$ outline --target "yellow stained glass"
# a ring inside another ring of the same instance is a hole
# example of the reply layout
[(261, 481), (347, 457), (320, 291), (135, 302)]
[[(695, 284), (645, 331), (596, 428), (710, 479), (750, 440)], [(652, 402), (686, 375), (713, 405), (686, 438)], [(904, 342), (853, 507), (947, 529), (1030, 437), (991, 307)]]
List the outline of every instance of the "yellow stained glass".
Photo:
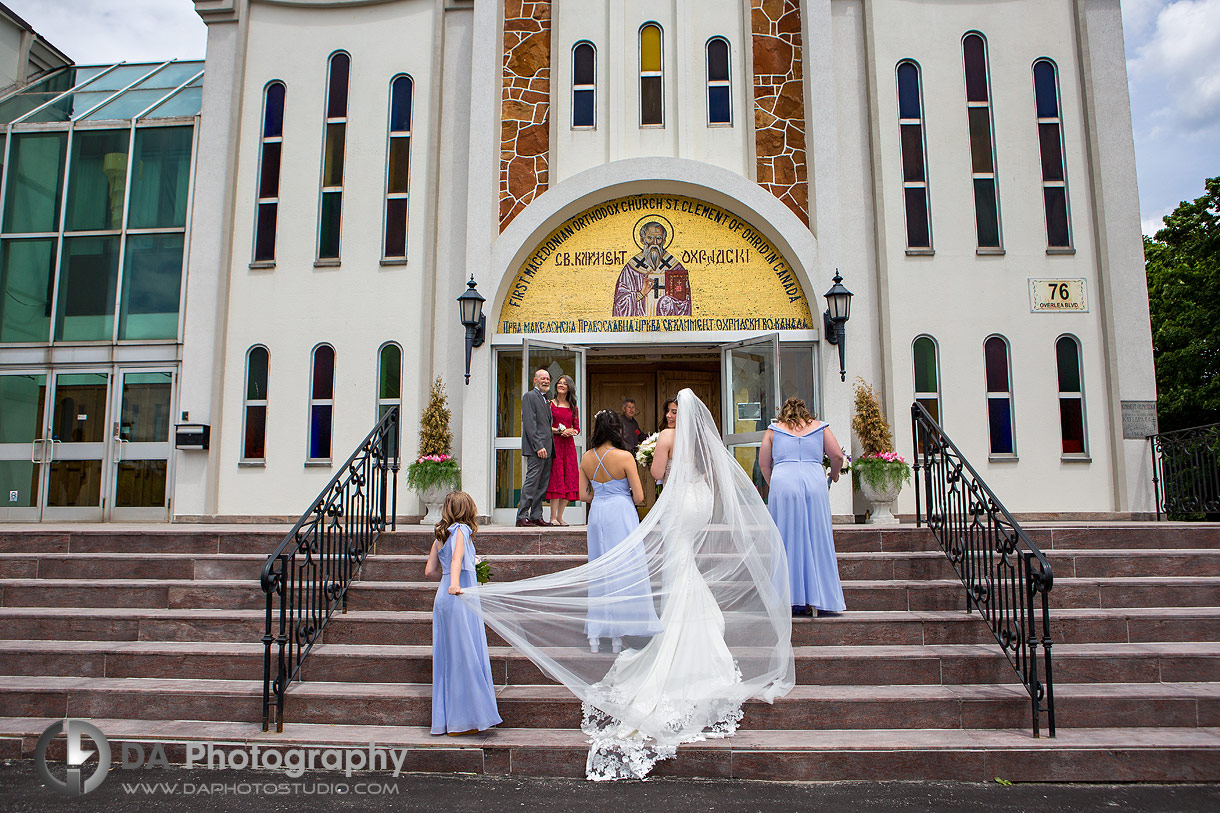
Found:
[(641, 29), (641, 71), (649, 72), (654, 71), (661, 72), (661, 30), (659, 26), (650, 24), (645, 26)]

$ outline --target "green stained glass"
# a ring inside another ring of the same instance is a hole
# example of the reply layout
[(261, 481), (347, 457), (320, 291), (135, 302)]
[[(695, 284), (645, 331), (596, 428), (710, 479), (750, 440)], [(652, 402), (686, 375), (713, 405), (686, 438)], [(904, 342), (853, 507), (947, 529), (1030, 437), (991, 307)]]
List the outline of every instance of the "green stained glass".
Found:
[(84, 237), (65, 239), (60, 266), (55, 335), (56, 340), (111, 340), (113, 329), (120, 237), (110, 237)]
[(67, 138), (67, 132), (27, 133), (14, 136), (6, 169), (8, 174), (5, 206), (4, 229), (6, 233), (52, 232), (58, 230)]
[(127, 176), (128, 149), (130, 130), (83, 130), (75, 133), (72, 145), (72, 157), (68, 188), (66, 229), (71, 231), (86, 230), (118, 230), (121, 226)]
[(934, 342), (929, 337), (919, 337), (914, 343), (915, 391), (919, 393), (938, 393), (936, 363), (936, 350)]
[(119, 331), (119, 339), (173, 339), (177, 337), (184, 248), (184, 236), (180, 234), (160, 234), (156, 235), (128, 235), (125, 253)]
[(128, 228), (153, 228), (184, 227), (186, 219), (193, 127), (150, 127), (137, 129), (131, 178), (131, 196)]
[(400, 397), (401, 363), (401, 349), (396, 345), (387, 345), (381, 350), (379, 395), (380, 399), (396, 399)]
[(0, 342), (48, 342), (50, 333), (50, 320), (55, 261), (56, 243), (54, 237), (41, 239), (5, 240), (0, 251)]

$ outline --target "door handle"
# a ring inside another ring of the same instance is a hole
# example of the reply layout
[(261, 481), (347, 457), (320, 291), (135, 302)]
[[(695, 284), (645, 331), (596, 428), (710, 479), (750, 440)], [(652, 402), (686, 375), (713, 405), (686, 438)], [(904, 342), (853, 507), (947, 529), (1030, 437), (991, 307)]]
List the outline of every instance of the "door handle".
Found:
[(44, 464), (48, 464), (54, 462), (54, 456), (55, 444), (63, 442), (56, 438), (51, 438), (46, 441), (48, 443), (47, 450), (48, 448), (48, 453), (44, 460)]
[(32, 440), (31, 444), (31, 454), (30, 463), (38, 464), (46, 462), (42, 460), (44, 449), (44, 447), (39, 444), (45, 444), (45, 439), (40, 438)]
[(114, 461), (116, 464), (123, 461), (123, 444), (130, 442), (120, 437), (115, 437), (114, 440), (115, 444), (114, 453)]

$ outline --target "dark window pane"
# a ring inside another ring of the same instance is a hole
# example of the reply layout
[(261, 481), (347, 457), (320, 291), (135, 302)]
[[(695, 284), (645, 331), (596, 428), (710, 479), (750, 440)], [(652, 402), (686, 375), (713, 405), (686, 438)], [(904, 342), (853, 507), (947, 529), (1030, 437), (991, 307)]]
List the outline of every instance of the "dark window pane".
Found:
[(322, 198), (319, 249), (319, 258), (326, 259), (339, 259), (340, 236), (341, 192), (324, 192)]
[(328, 97), (328, 107), (327, 114), (328, 118), (340, 118), (347, 116), (348, 79), (350, 64), (350, 59), (347, 54), (340, 53), (331, 58)]
[(334, 349), (327, 345), (322, 345), (315, 350), (314, 359), (312, 399), (331, 399), (333, 395)]
[(167, 372), (157, 373), (128, 373), (123, 376), (119, 429), (120, 437), (131, 442), (167, 442), (170, 434), (172, 374)]
[(119, 339), (172, 339), (177, 337), (185, 237), (181, 234), (161, 234), (157, 235), (129, 235), (126, 244), (119, 322)]
[(388, 193), (407, 193), (409, 188), (410, 148), (411, 140), (409, 136), (398, 136), (390, 139), (390, 149), (388, 179)]
[(120, 462), (117, 467), (117, 476), (115, 505), (122, 507), (163, 507), (165, 502), (167, 475), (167, 460), (133, 460)]
[(266, 405), (254, 405), (246, 407), (246, 422), (243, 457), (247, 459), (264, 459), (265, 453)]
[(118, 271), (119, 237), (83, 237), (64, 240), (61, 259), (55, 336), (57, 340), (108, 340), (112, 338)]
[(341, 123), (327, 124), (324, 164), (324, 171), (323, 186), (332, 187), (342, 186), (343, 181), (345, 135), (346, 125)]
[(1056, 73), (1053, 65), (1046, 61), (1040, 61), (1034, 65), (1034, 78), (1037, 114), (1038, 118), (1058, 118), (1059, 114)]
[(67, 230), (117, 230), (121, 227), (127, 180), (127, 173), (129, 130), (83, 130), (76, 133), (73, 139), (71, 167), (68, 188), (66, 226)]
[(573, 91), (573, 127), (590, 127), (595, 126), (595, 90), (591, 89)]
[(275, 242), (278, 204), (274, 203), (264, 203), (258, 205), (254, 261), (275, 261)]
[(1042, 177), (1044, 181), (1063, 181), (1064, 177), (1059, 124), (1039, 124), (1039, 131)]
[(588, 43), (580, 43), (574, 48), (573, 59), (573, 82), (577, 85), (590, 85), (595, 84), (595, 52), (593, 46)]
[(974, 184), (978, 246), (983, 247), (1000, 247), (999, 233), (998, 208), (994, 179), (975, 179)]
[(986, 53), (983, 38), (977, 35), (969, 35), (963, 39), (964, 60), (967, 95), (967, 101), (988, 102)]
[(914, 356), (915, 392), (926, 393), (937, 392), (936, 351), (934, 342), (929, 337), (920, 337), (915, 340), (913, 350)]
[(380, 367), (379, 398), (386, 399), (395, 399), (400, 397), (401, 361), (401, 349), (396, 345), (387, 345), (381, 350)]
[(412, 124), (412, 106), (413, 84), (412, 79), (408, 76), (399, 76), (393, 82), (391, 90), (391, 107), (390, 128), (391, 132), (410, 131)]
[(905, 62), (900, 64), (897, 70), (899, 102), (899, 117), (905, 119), (922, 119), (919, 86), (918, 68), (912, 63)]
[(193, 127), (138, 128), (136, 133), (128, 224), (128, 228), (156, 228), (181, 227), (185, 226), (192, 149)]
[(269, 354), (265, 347), (256, 347), (250, 350), (248, 361), (248, 370), (246, 396), (247, 400), (267, 400), (267, 385), (269, 362)]
[(1009, 382), (1007, 345), (1000, 337), (990, 337), (985, 344), (985, 363), (987, 392), (1008, 392)]
[(384, 257), (406, 257), (407, 206), (408, 201), (404, 198), (396, 198), (387, 200), (386, 227)]
[(972, 171), (976, 173), (993, 173), (992, 147), (990, 113), (989, 108), (982, 107), (968, 108), (968, 115), (972, 160)]
[(924, 181), (924, 163), (922, 126), (917, 124), (900, 126), (902, 151), (903, 175), (903, 181)]
[(56, 261), (56, 239), (5, 240), (0, 255), (0, 342), (48, 342), (50, 338), (51, 310)]
[(264, 127), (263, 134), (264, 138), (282, 136), (285, 93), (285, 86), (280, 83), (274, 83), (267, 88), (264, 118)]
[(1011, 401), (1007, 398), (988, 398), (990, 449), (991, 454), (1012, 454), (1014, 449), (1013, 444), (1011, 420)]
[(311, 410), (309, 458), (314, 459), (326, 459), (331, 457), (331, 429), (332, 409), (331, 405), (312, 405)]
[(278, 196), (278, 184), (280, 172), (281, 148), (281, 142), (269, 142), (263, 144), (262, 163), (260, 174), (260, 181), (259, 198), (274, 198)]
[(1061, 422), (1062, 450), (1066, 454), (1078, 454), (1085, 452), (1084, 445), (1082, 403), (1081, 398), (1059, 398)]
[(10, 150), (4, 224), (4, 232), (49, 232), (58, 230), (67, 138), (66, 132), (25, 134), (14, 136)]
[(940, 424), (939, 405), (939, 399), (921, 398), (917, 400), (937, 423)]
[(1067, 211), (1066, 192), (1065, 187), (1045, 187), (1044, 192), (1047, 226), (1048, 247), (1070, 247), (1070, 240)]
[(641, 77), (641, 125), (663, 124), (662, 99), (662, 77), (658, 76)]
[(710, 41), (707, 47), (707, 77), (708, 81), (729, 80), (729, 47), (725, 40), (717, 38)]
[(725, 86), (708, 87), (709, 123), (730, 123), (731, 119), (730, 102), (730, 88)]
[(1079, 369), (1078, 346), (1073, 339), (1065, 336), (1059, 339), (1056, 344), (1056, 349), (1058, 380), (1058, 388), (1060, 392), (1081, 392)]
[(930, 233), (927, 207), (926, 188), (920, 187), (909, 187), (904, 190), (908, 247), (917, 248), (930, 248)]

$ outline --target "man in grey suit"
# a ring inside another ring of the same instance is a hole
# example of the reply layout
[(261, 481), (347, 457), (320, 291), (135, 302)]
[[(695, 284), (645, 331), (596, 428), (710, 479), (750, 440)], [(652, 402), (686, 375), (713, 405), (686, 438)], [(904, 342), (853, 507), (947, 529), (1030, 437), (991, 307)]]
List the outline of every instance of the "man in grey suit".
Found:
[(533, 379), (533, 388), (522, 396), (522, 452), (526, 465), (526, 473), (522, 484), (516, 520), (516, 526), (549, 526), (542, 518), (542, 503), (550, 478), (553, 449), (553, 439), (551, 429), (551, 413), (547, 398), (551, 379), (548, 370), (540, 369), (535, 372)]

